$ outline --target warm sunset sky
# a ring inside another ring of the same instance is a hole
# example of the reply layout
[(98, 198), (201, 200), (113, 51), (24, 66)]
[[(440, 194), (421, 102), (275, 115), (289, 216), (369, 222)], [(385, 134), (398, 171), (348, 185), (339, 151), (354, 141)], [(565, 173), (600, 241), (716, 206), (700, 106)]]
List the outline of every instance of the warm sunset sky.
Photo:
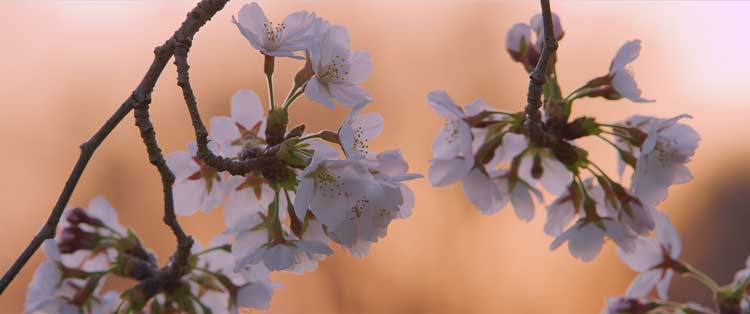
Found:
[[(560, 15), (566, 35), (560, 44), (558, 71), (563, 90), (569, 92), (594, 77), (605, 73), (615, 52), (625, 41), (640, 37), (643, 49), (633, 68), (644, 95), (658, 102), (640, 104), (589, 99), (577, 102), (574, 114), (595, 115), (600, 121), (616, 121), (636, 113), (666, 117), (688, 112), (695, 118), (689, 121), (704, 137), (691, 165), (696, 179), (670, 190), (670, 198), (663, 205), (685, 238), (684, 257), (726, 283), (750, 251), (750, 237), (745, 223), (750, 220), (750, 129), (748, 103), (750, 96), (750, 41), (746, 40), (750, 2), (730, 1), (553, 1), (552, 10)], [(304, 276), (275, 275), (283, 285), (272, 301), (271, 313), (387, 312), (512, 313), (598, 313), (606, 297), (621, 294), (634, 275), (618, 259), (611, 243), (595, 261), (585, 264), (571, 257), (566, 248), (551, 253), (547, 248), (552, 239), (543, 234), (544, 210), (539, 209), (533, 223), (520, 222), (509, 208), (490, 218), (479, 215), (464, 197), (459, 185), (432, 189), (425, 179), (411, 183), (418, 197), (412, 218), (394, 222), (386, 239), (375, 245), (367, 259), (359, 260), (340, 249), (315, 272)], [(151, 62), (152, 50), (170, 36), (196, 1), (50, 1), (3, 1), (0, 5), (0, 130), (2, 137), (0, 196), (0, 271), (4, 271), (45, 221), (77, 156), (78, 147), (125, 100)], [(364, 85), (376, 100), (367, 110), (381, 112), (385, 118), (385, 132), (371, 144), (377, 150), (400, 148), (415, 172), (427, 173), (431, 142), (443, 122), (426, 104), (426, 94), (433, 89), (445, 89), (462, 104), (479, 97), (504, 110), (522, 109), (528, 76), (504, 51), (505, 33), (513, 23), (526, 21), (539, 11), (537, 1), (303, 1), (282, 0), (259, 2), (274, 22), (296, 10), (307, 9), (349, 29), (353, 49), (370, 51), (376, 68)], [(161, 221), (161, 193), (159, 177), (148, 161), (132, 117), (128, 117), (97, 152), (70, 203), (83, 206), (95, 195), (105, 195), (120, 213), (120, 221), (136, 231), (164, 262), (174, 248), (173, 238)], [(246, 1), (233, 1), (196, 36), (191, 55), (193, 85), (205, 116), (229, 114), (229, 97), (239, 88), (256, 90), (264, 100), (266, 89), (261, 57), (228, 21)], [(170, 63), (153, 95), (152, 113), (161, 145), (168, 152), (183, 149), (193, 134)], [(293, 106), (292, 124), (306, 122), (308, 130), (335, 129), (347, 111), (331, 111), (305, 100)], [(39, 252), (0, 299), (0, 313), (21, 313), (28, 280), (44, 255)], [(222, 229), (221, 208), (209, 213), (181, 219), (185, 228), (204, 243)], [(615, 167), (614, 152), (597, 141), (581, 141), (613, 175)], [(277, 62), (277, 94), (284, 94), (300, 62)], [(706, 297), (706, 292), (686, 280), (676, 280), (672, 292), (678, 299)]]

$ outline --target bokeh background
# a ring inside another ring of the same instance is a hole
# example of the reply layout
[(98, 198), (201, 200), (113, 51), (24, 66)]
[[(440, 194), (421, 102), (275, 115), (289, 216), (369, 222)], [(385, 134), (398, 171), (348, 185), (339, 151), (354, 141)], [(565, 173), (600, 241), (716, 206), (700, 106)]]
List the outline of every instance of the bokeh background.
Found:
[[(685, 241), (684, 258), (726, 284), (750, 252), (750, 164), (750, 113), (748, 105), (750, 75), (749, 42), (745, 39), (750, 3), (730, 1), (553, 1), (553, 10), (561, 16), (566, 34), (560, 45), (558, 71), (563, 89), (569, 92), (594, 77), (605, 73), (616, 50), (628, 39), (642, 38), (643, 51), (633, 67), (644, 96), (657, 99), (655, 103), (639, 104), (588, 99), (577, 102), (574, 113), (594, 115), (602, 121), (616, 121), (635, 113), (667, 117), (686, 112), (695, 117), (688, 122), (702, 134), (702, 143), (690, 166), (696, 176), (692, 182), (671, 188), (669, 199), (660, 207), (671, 215)], [(273, 276), (285, 286), (273, 297), (271, 313), (471, 313), (597, 313), (607, 297), (622, 294), (634, 274), (619, 261), (610, 242), (596, 260), (585, 264), (571, 257), (565, 247), (552, 253), (547, 248), (552, 239), (543, 234), (544, 210), (530, 223), (520, 222), (509, 209), (487, 218), (474, 211), (458, 185), (432, 189), (425, 179), (411, 183), (418, 201), (411, 219), (396, 221), (366, 259), (360, 260), (339, 249), (314, 272), (302, 276), (283, 274)], [(0, 202), (0, 269), (4, 272), (44, 222), (78, 154), (78, 145), (90, 136), (131, 92), (152, 60), (152, 49), (170, 36), (196, 1), (6, 1), (0, 2)], [(527, 20), (539, 11), (537, 1), (279, 1), (260, 1), (270, 19), (276, 22), (294, 10), (307, 9), (349, 29), (354, 49), (369, 51), (376, 67), (364, 85), (376, 100), (367, 110), (383, 113), (387, 129), (371, 145), (378, 150), (400, 148), (416, 172), (427, 173), (431, 141), (443, 122), (426, 104), (425, 95), (432, 89), (446, 89), (460, 104), (479, 97), (504, 110), (521, 110), (525, 97), (527, 74), (503, 51), (506, 32), (513, 23)], [(114, 131), (92, 159), (69, 205), (85, 206), (92, 196), (105, 195), (119, 211), (121, 222), (135, 230), (164, 262), (174, 248), (173, 237), (161, 220), (162, 197), (158, 175), (149, 162), (131, 115)], [(239, 88), (253, 89), (265, 100), (266, 90), (261, 57), (228, 21), (246, 1), (233, 1), (197, 34), (191, 54), (191, 75), (204, 117), (229, 114), (229, 97)], [(193, 135), (171, 63), (156, 86), (151, 110), (161, 144), (166, 153), (184, 148)], [(347, 111), (340, 109), (332, 111), (304, 100), (293, 106), (292, 125), (304, 121), (310, 130), (335, 129)], [(21, 313), (27, 284), (44, 254), (38, 252), (0, 299), (0, 313)], [(204, 243), (223, 228), (221, 209), (180, 219), (184, 227)], [(677, 278), (671, 291), (676, 300), (710, 298), (702, 286)], [(301, 63), (284, 60), (277, 63), (276, 92), (283, 96)], [(583, 141), (598, 161), (614, 174), (614, 153), (598, 141)], [(129, 283), (116, 281), (109, 285), (121, 288)]]

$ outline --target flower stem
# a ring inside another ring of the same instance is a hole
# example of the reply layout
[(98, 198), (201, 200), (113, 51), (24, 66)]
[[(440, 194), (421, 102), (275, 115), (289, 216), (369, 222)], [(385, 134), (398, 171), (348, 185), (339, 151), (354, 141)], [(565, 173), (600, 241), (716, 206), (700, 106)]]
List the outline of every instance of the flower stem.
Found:
[(718, 284), (709, 276), (691, 265), (687, 263), (680, 261), (680, 263), (685, 269), (681, 274), (687, 277), (690, 277), (698, 281), (708, 288), (715, 294), (720, 288)]
[(292, 105), (297, 98), (302, 95), (304, 91), (301, 87), (297, 87), (291, 91), (284, 103), (284, 109), (288, 111), (288, 107)]
[(270, 108), (273, 109), (275, 108), (274, 89), (273, 88), (273, 75), (272, 73), (268, 73), (266, 74), (268, 89), (270, 105)]
[(193, 255), (194, 256), (199, 256), (213, 251), (220, 250), (228, 251), (231, 250), (231, 245), (227, 244), (219, 246), (218, 246), (206, 249)]

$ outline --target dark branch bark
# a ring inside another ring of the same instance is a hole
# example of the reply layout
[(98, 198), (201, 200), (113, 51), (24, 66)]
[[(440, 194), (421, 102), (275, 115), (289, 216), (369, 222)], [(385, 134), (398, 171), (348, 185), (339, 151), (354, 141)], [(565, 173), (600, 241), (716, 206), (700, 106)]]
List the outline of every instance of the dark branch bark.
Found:
[(175, 34), (162, 45), (155, 49), (155, 58), (142, 80), (132, 94), (90, 139), (81, 145), (81, 153), (45, 225), (32, 240), (0, 280), (0, 295), (7, 287), (40, 246), (44, 240), (54, 238), (59, 220), (82, 174), (95, 151), (111, 132), (132, 109), (147, 102), (160, 75), (174, 52), (177, 37), (190, 38), (230, 0), (202, 0), (194, 9), (189, 12), (187, 17)]
[(543, 130), (543, 125), (541, 119), (541, 112), (543, 88), (546, 80), (546, 75), (548, 62), (551, 56), (555, 54), (558, 44), (555, 38), (551, 12), (549, 0), (541, 0), (541, 4), (544, 33), (544, 45), (539, 59), (533, 72), (531, 73), (527, 97), (527, 103), (525, 107), (525, 111), (527, 118), (525, 125), (532, 141), (538, 143), (542, 142), (544, 137)]

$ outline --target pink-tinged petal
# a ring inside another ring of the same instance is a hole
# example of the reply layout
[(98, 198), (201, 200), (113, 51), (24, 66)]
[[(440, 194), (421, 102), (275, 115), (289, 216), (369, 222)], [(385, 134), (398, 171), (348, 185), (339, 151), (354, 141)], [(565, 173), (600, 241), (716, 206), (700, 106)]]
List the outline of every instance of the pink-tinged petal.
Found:
[(635, 60), (639, 55), (641, 48), (641, 41), (638, 39), (626, 42), (617, 52), (611, 64), (610, 69), (610, 73), (613, 73), (617, 71), (624, 70), (627, 65)]
[(532, 220), (535, 214), (535, 206), (528, 189), (522, 182), (516, 183), (510, 196), (510, 200), (514, 210), (518, 218), (522, 220), (527, 222)]
[(463, 109), (465, 113), (466, 116), (471, 116), (479, 114), (485, 111), (491, 111), (492, 107), (483, 100), (481, 99), (476, 99), (470, 103), (465, 105)]
[(668, 292), (672, 277), (673, 277), (674, 272), (672, 269), (668, 269), (664, 274), (657, 284), (657, 293), (660, 299), (665, 300), (669, 299), (668, 298)]
[(400, 189), (402, 194), (403, 202), (399, 207), (399, 211), (398, 218), (404, 219), (409, 217), (415, 205), (415, 196), (413, 191), (409, 187), (404, 184), (400, 184)]
[(269, 270), (274, 271), (278, 271), (287, 269), (291, 267), (295, 260), (296, 250), (284, 244), (277, 244), (267, 249), (263, 256), (263, 261), (265, 265)]
[(223, 143), (230, 143), (240, 138), (241, 135), (233, 119), (223, 116), (217, 116), (211, 118), (210, 123), (210, 133), (213, 138)]
[(433, 107), (439, 115), (450, 120), (456, 119), (463, 118), (464, 114), (462, 110), (457, 106), (455, 102), (445, 91), (440, 90), (436, 90), (428, 93), (428, 104)]
[(566, 192), (573, 179), (573, 175), (564, 164), (558, 161), (555, 157), (551, 156), (542, 158), (543, 175), (539, 180), (542, 185), (550, 192), (557, 195), (560, 195)]
[(202, 208), (204, 200), (206, 196), (205, 185), (204, 180), (189, 180), (174, 184), (173, 188), (175, 213), (179, 215), (188, 216), (193, 214), (197, 211)]
[(440, 159), (432, 161), (428, 171), (428, 179), (433, 186), (446, 186), (463, 178), (471, 170), (472, 164), (462, 159), (447, 159), (443, 160)]
[(166, 163), (175, 176), (176, 181), (181, 181), (192, 175), (196, 172), (200, 170), (200, 166), (194, 161), (193, 157), (190, 153), (183, 151), (178, 151), (172, 153), (168, 155), (166, 159)]
[(674, 175), (674, 177), (671, 183), (674, 184), (680, 184), (685, 183), (693, 179), (693, 176), (690, 170), (684, 165), (675, 165), (674, 170), (675, 170)]
[(345, 57), (349, 56), (350, 41), (348, 32), (343, 26), (333, 25), (335, 26), (328, 27), (319, 44), (315, 45), (311, 48), (311, 59), (315, 73), (322, 74), (318, 71), (324, 70), (319, 67), (325, 67), (333, 61), (337, 57)]
[(547, 207), (547, 220), (544, 228), (544, 232), (549, 235), (554, 237), (559, 236), (575, 217), (576, 213), (576, 209), (574, 207), (573, 201), (564, 199), (565, 197), (569, 197), (569, 195), (563, 195)]
[(353, 51), (350, 56), (350, 65), (349, 72), (347, 76), (348, 80), (353, 83), (358, 84), (366, 80), (369, 76), (372, 71), (373, 66), (372, 61), (370, 56), (368, 52)]
[(602, 222), (604, 226), (607, 236), (613, 240), (617, 246), (625, 252), (631, 252), (635, 250), (635, 242), (636, 236), (622, 224), (613, 220), (607, 219), (603, 219)]
[[(535, 14), (530, 20), (530, 25), (533, 30), (538, 34), (538, 42), (544, 40), (543, 23), (543, 19), (541, 14)], [(559, 40), (563, 37), (564, 33), (559, 16), (553, 12), (551, 16), (552, 18), (552, 22), (554, 29), (555, 39)]]
[(362, 106), (372, 102), (372, 99), (367, 91), (361, 87), (350, 82), (329, 82), (329, 90), (333, 98), (343, 105), (349, 108), (354, 108), (358, 106)]
[(273, 294), (273, 286), (265, 282), (250, 282), (240, 288), (237, 292), (237, 306), (244, 308), (252, 308), (264, 310), (268, 309), (269, 307), (270, 300)]
[(625, 69), (621, 69), (614, 72), (611, 84), (618, 94), (634, 102), (640, 103), (649, 102), (653, 102), (654, 100), (641, 97), (642, 92), (638, 87), (632, 74), (629, 70)]
[[(267, 204), (263, 204), (257, 197), (252, 188), (250, 188), (239, 190), (233, 190), (228, 193), (227, 202), (224, 207), (224, 221), (226, 226), (231, 229), (233, 229), (243, 216), (256, 214), (263, 211)], [(240, 184), (246, 180), (242, 177), (234, 176), (229, 181), (240, 180)], [(271, 193), (270, 188), (266, 191), (262, 191), (261, 193)]]
[(433, 157), (440, 159), (450, 159), (459, 156), (464, 150), (462, 141), (465, 140), (461, 138), (462, 132), (462, 122), (456, 121), (451, 121), (442, 127), (437, 136), (433, 141), (432, 146)]
[(568, 245), (570, 253), (574, 256), (585, 262), (590, 261), (599, 254), (603, 245), (604, 231), (593, 223), (589, 223), (584, 225), (572, 235)]
[(499, 165), (503, 162), (511, 160), (516, 156), (525, 150), (528, 146), (528, 141), (526, 137), (522, 135), (514, 133), (506, 133), (503, 137), (501, 145), (496, 149), (493, 157), (488, 166), (492, 165), (493, 168)]
[(639, 298), (644, 297), (652, 290), (659, 280), (662, 271), (656, 270), (651, 270), (639, 274), (631, 283), (627, 289), (626, 296), (632, 298)]
[(59, 262), (63, 259), (61, 259), (61, 254), (57, 243), (56, 240), (52, 239), (48, 239), (42, 242), (42, 248), (44, 252), (48, 259)]
[(618, 247), (617, 252), (622, 261), (626, 263), (633, 271), (640, 272), (646, 271), (657, 265), (661, 264), (663, 261), (662, 251), (658, 243), (652, 239), (648, 238), (639, 238), (634, 241), (636, 247), (630, 252), (626, 252)]
[(265, 32), (264, 23), (266, 26), (269, 22), (263, 11), (255, 2), (249, 4), (245, 4), (240, 10), (236, 19), (232, 16), (232, 22), (236, 24), (241, 32), (255, 49), (262, 51), (264, 51), (264, 40)]
[(294, 202), (295, 215), (299, 218), (305, 217), (308, 209), (309, 209), (313, 197), (314, 189), (314, 180), (307, 178), (303, 178), (300, 182), (298, 186)]
[[(239, 123), (247, 129), (252, 129), (258, 122), (263, 121), (264, 109), (259, 97), (253, 91), (247, 90), (239, 90), (231, 97), (231, 115), (233, 120)], [(262, 135), (262, 130), (259, 131)]]
[(329, 91), (327, 86), (324, 86), (316, 77), (312, 77), (307, 83), (305, 89), (305, 97), (315, 102), (317, 102), (331, 109), (335, 109), (335, 105), (332, 101), (333, 97)]
[(673, 259), (678, 258), (681, 252), (682, 246), (680, 237), (677, 231), (666, 214), (662, 212), (654, 212), (655, 228), (655, 232), (658, 242), (669, 249), (670, 255)]
[(123, 226), (120, 225), (116, 210), (112, 207), (110, 203), (102, 196), (97, 196), (90, 201), (88, 207), (88, 211), (90, 215), (99, 219), (107, 226), (124, 234), (126, 230)]
[(503, 198), (499, 187), (495, 181), (491, 179), (480, 170), (474, 167), (462, 181), (462, 186), (464, 193), (471, 202), (472, 202), (479, 212), (485, 215), (490, 215), (499, 211), (506, 204), (502, 204)]
[(524, 23), (515, 23), (508, 32), (506, 36), (506, 50), (510, 51), (514, 53), (520, 53), (523, 46), (529, 47), (531, 40), (531, 30), (530, 26)]

